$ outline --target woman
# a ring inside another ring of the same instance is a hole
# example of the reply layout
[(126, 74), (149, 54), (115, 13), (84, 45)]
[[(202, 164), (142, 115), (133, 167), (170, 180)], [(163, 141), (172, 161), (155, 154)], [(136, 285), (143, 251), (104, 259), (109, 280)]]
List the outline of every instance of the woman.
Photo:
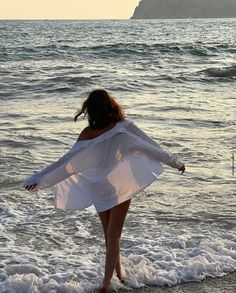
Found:
[(108, 92), (104, 90), (96, 90), (91, 92), (88, 98), (83, 104), (82, 109), (75, 115), (75, 122), (81, 114), (87, 115), (89, 125), (81, 132), (77, 141), (70, 151), (55, 163), (30, 177), (22, 185), (29, 191), (38, 190), (56, 185), (56, 194), (55, 199), (57, 208), (76, 210), (81, 210), (93, 204), (96, 209), (101, 220), (104, 232), (106, 247), (105, 273), (99, 292), (107, 292), (115, 269), (118, 278), (122, 281), (124, 276), (120, 260), (120, 239), (127, 212), (133, 195), (139, 192), (152, 183), (164, 170), (160, 162), (184, 172), (186, 166), (171, 154), (165, 151), (154, 141), (131, 122), (126, 119), (121, 108)]

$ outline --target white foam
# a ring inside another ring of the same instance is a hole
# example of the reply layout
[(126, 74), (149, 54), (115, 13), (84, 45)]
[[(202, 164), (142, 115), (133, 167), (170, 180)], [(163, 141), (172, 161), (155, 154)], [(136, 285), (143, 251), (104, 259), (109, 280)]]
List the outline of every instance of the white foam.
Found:
[[(160, 237), (148, 237), (139, 239), (139, 234), (135, 240), (131, 241), (132, 235), (124, 235), (124, 240), (133, 244), (122, 250), (122, 262), (126, 272), (125, 285), (121, 284), (115, 276), (112, 281), (112, 285), (115, 290), (122, 289), (130, 289), (140, 288), (146, 285), (161, 286), (172, 286), (184, 282), (194, 282), (203, 280), (207, 277), (215, 277), (223, 275), (236, 270), (236, 244), (233, 235), (227, 235), (227, 237), (214, 236), (202, 237), (202, 235), (192, 234), (185, 234), (177, 236), (173, 235), (167, 231), (160, 231)], [(85, 246), (73, 246), (70, 240), (67, 240), (65, 246), (61, 250), (56, 249), (48, 254), (33, 251), (28, 247), (18, 247), (17, 251), (14, 247), (9, 247), (11, 250), (11, 264), (0, 263), (0, 293), (20, 293), (77, 292), (91, 292), (100, 285), (103, 277), (104, 265), (105, 261), (104, 256), (105, 251), (101, 249), (98, 243)], [(57, 272), (53, 274), (49, 272)]]
[[(133, 289), (142, 287), (146, 285), (159, 286), (172, 286), (184, 282), (200, 281), (210, 276), (211, 277), (221, 276), (225, 274), (236, 270), (236, 243), (232, 240), (220, 238), (212, 238), (204, 239), (197, 244), (189, 247), (190, 237), (181, 237), (176, 241), (182, 243), (174, 249), (161, 244), (158, 240), (152, 239), (144, 239), (142, 246), (132, 246), (123, 251), (122, 263), (126, 272), (125, 285), (121, 284), (117, 278), (113, 276), (112, 285), (115, 290), (120, 289)], [(91, 292), (100, 285), (103, 276), (104, 262), (104, 253), (99, 254), (99, 247), (95, 247), (87, 248), (87, 255), (77, 256), (73, 259), (72, 255), (68, 255), (67, 258), (63, 254), (56, 256), (58, 252), (52, 257), (47, 260), (54, 263), (59, 273), (49, 274), (48, 271), (37, 266), (26, 263), (7, 265), (3, 266), (0, 271), (0, 277), (2, 281), (0, 284), (0, 293), (27, 293), (72, 292), (76, 293), (87, 292)]]
[(33, 274), (39, 277), (44, 275), (44, 273), (38, 268), (34, 266), (27, 264), (22, 264), (20, 265), (7, 265), (5, 268), (5, 270), (8, 275), (23, 274)]
[(53, 292), (64, 293), (79, 293), (84, 292), (84, 288), (78, 283), (71, 281), (67, 283), (63, 284), (60, 284), (53, 279), (48, 279), (38, 278), (35, 274), (19, 275), (17, 274), (13, 276), (10, 276), (8, 280), (1, 285), (0, 286), (0, 292), (15, 293), (20, 293), (18, 292), (25, 293), (34, 293), (38, 292), (43, 293)]

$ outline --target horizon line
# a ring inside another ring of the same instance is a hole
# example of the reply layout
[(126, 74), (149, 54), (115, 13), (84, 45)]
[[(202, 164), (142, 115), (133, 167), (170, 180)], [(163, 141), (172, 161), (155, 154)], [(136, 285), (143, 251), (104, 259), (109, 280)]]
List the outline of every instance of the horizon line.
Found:
[(130, 18), (0, 18), (0, 20), (132, 20), (131, 16)]
[(57, 20), (63, 21), (61, 20), (68, 21), (110, 21), (129, 20), (134, 21), (139, 20), (137, 21), (146, 20), (182, 20), (193, 20), (202, 19), (200, 20), (207, 19), (236, 19), (236, 17), (228, 17), (204, 18), (200, 18), (202, 17), (196, 18), (135, 18), (129, 17), (131, 18), (0, 18), (0, 21), (13, 21), (17, 20), (28, 21), (59, 21)]

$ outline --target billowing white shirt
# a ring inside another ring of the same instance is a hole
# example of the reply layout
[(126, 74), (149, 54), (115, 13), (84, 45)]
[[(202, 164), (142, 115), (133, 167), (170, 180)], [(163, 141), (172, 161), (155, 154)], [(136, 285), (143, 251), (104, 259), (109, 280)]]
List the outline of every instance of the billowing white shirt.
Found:
[(116, 124), (116, 126), (104, 133), (94, 139), (78, 141), (74, 144), (70, 151), (57, 161), (41, 171), (33, 175), (22, 183), (24, 187), (31, 184), (37, 183), (38, 190), (50, 187), (56, 185), (55, 202), (55, 206), (60, 209), (79, 210), (83, 209), (93, 204), (98, 212), (104, 211), (109, 209), (116, 205), (126, 201), (152, 183), (163, 171), (162, 163), (166, 164), (174, 168), (180, 168), (183, 164), (172, 154), (164, 150), (152, 139), (148, 136), (130, 121), (126, 119)]

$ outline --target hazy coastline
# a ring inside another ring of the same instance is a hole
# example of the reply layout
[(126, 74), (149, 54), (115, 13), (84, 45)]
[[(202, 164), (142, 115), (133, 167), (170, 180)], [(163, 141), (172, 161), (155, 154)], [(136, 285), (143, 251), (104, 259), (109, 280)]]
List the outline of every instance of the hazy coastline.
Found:
[(217, 0), (174, 0), (170, 1), (166, 0), (141, 0), (139, 4), (135, 9), (132, 19), (173, 19), (202, 18), (236, 18), (236, 2), (233, 0), (223, 0), (225, 1)]

